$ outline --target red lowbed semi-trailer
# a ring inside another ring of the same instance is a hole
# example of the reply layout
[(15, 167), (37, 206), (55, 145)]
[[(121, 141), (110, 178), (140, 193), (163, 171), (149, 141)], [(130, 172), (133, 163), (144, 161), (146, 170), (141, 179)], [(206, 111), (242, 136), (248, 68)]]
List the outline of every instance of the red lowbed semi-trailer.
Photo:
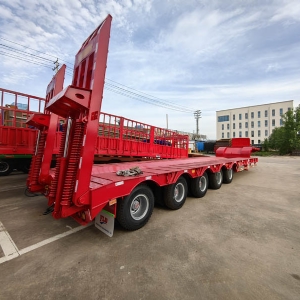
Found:
[[(182, 207), (185, 202), (188, 191), (195, 197), (199, 198), (204, 196), (209, 185), (212, 189), (219, 189), (223, 183), (230, 183), (233, 178), (233, 173), (245, 170), (256, 164), (257, 159), (249, 157), (253, 147), (227, 148), (221, 147), (217, 150), (216, 157), (190, 157), (170, 159), (165, 159), (97, 165), (94, 164), (94, 151), (99, 131), (99, 119), (101, 107), (111, 24), (112, 17), (109, 15), (88, 38), (83, 44), (75, 58), (74, 74), (72, 84), (63, 90), (51, 96), (47, 95), (46, 111), (50, 114), (37, 114), (30, 117), (28, 123), (39, 128), (41, 134), (46, 133), (44, 140), (53, 139), (53, 131), (49, 130), (52, 114), (56, 115), (65, 120), (65, 128), (63, 132), (56, 166), (54, 170), (49, 168), (49, 162), (42, 161), (38, 163), (43, 176), (33, 184), (29, 176), (28, 186), (29, 190), (34, 191), (36, 187), (43, 188), (54, 218), (58, 219), (71, 216), (81, 224), (85, 225), (95, 219), (95, 225), (111, 237), (113, 233), (114, 217), (127, 230), (136, 230), (144, 226), (151, 217), (155, 201), (159, 201), (169, 208), (174, 210)], [(37, 158), (33, 165), (40, 160), (40, 156), (49, 157), (53, 154), (53, 148), (39, 138), (37, 145), (37, 151), (40, 147), (41, 154), (36, 152)], [(171, 147), (176, 143), (176, 139), (166, 139), (155, 143), (163, 147)], [(143, 138), (142, 144), (150, 143), (147, 138)], [(108, 146), (115, 138), (110, 136)], [(114, 130), (120, 130), (118, 123)]]

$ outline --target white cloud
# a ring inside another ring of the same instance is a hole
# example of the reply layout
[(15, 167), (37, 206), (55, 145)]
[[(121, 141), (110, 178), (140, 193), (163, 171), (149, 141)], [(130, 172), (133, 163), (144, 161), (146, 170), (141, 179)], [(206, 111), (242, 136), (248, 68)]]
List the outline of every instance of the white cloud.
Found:
[[(107, 77), (116, 81), (179, 105), (202, 110), (202, 118), (200, 122), (201, 132), (208, 134), (212, 139), (215, 135), (215, 110), (293, 99), (299, 101), (300, 90), (298, 82), (300, 75), (300, 63), (298, 57), (300, 49), (299, 35), (300, 29), (300, 5), (298, 0), (243, 1), (239, 0), (174, 0), (170, 1), (130, 0), (119, 1), (115, 0), (94, 1), (90, 0), (73, 1), (53, 0), (44, 1), (26, 0), (2, 0), (0, 6), (0, 37), (22, 44), (54, 56), (46, 56), (51, 60), (60, 59), (73, 63), (74, 56), (83, 41), (105, 17), (109, 12), (113, 17), (107, 72)], [(195, 126), (195, 120), (192, 116), (149, 105), (106, 91), (103, 103), (103, 110), (130, 118), (159, 126), (165, 126), (165, 114), (169, 114), (170, 127), (191, 132)], [(6, 88), (43, 96), (47, 84), (53, 75), (52, 62), (48, 62), (48, 69), (1, 55), (0, 64), (0, 86)], [(23, 48), (0, 40), (0, 42), (19, 49)], [(66, 76), (66, 84), (70, 82), (71, 76)], [(27, 49), (28, 53), (38, 53)]]
[(271, 21), (275, 22), (282, 21), (295, 21), (299, 22), (300, 20), (300, 2), (297, 0), (286, 0), (284, 1), (280, 1), (280, 7), (278, 7), (274, 13), (274, 14), (271, 19)]
[(270, 63), (272, 64), (268, 64), (266, 70), (267, 73), (270, 72), (278, 71), (280, 68), (278, 63)]
[(0, 5), (0, 17), (4, 19), (12, 19), (13, 17), (13, 15), (10, 9), (9, 8), (2, 5)]

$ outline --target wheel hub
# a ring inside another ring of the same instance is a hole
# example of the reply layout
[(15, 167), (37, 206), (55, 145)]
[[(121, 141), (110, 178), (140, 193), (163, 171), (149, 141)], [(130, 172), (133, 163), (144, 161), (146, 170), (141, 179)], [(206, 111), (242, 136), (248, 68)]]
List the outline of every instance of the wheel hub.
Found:
[(178, 192), (178, 187), (176, 187), (174, 191), (174, 197), (177, 198), (178, 198), (179, 190)]
[(205, 190), (206, 186), (206, 180), (204, 176), (202, 176), (199, 181), (199, 187), (201, 191)]
[(184, 198), (184, 191), (185, 193), (184, 186), (180, 183), (179, 183), (175, 186), (174, 191), (174, 198), (176, 202), (181, 202)]
[(135, 200), (133, 204), (133, 210), (136, 212), (140, 207), (140, 201), (136, 200)]
[(131, 203), (130, 207), (130, 211), (131, 217), (135, 220), (140, 220), (145, 217), (149, 209), (149, 201), (148, 197), (144, 194), (140, 194), (135, 197)]
[(222, 180), (222, 177), (221, 172), (217, 172), (216, 175), (216, 180), (218, 184), (220, 184)]

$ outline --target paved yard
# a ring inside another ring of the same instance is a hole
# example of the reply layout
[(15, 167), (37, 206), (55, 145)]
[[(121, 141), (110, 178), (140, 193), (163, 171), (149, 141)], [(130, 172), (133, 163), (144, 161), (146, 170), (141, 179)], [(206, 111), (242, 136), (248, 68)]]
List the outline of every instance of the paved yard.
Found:
[[(43, 215), (48, 203), (42, 196), (29, 198), (24, 195), (26, 176), (22, 174), (14, 174), (8, 177), (0, 177), (0, 299), (129, 299), (229, 299), (300, 299), (300, 157), (275, 157), (273, 158), (260, 158), (256, 168), (236, 174), (231, 184), (222, 186), (220, 190), (209, 190), (206, 196), (201, 199), (188, 198), (182, 209), (174, 212), (157, 206), (148, 224), (143, 228), (134, 232), (126, 232), (117, 225), (113, 238), (109, 238), (92, 226), (82, 229), (73, 219), (54, 220), (51, 215)], [(13, 254), (7, 262), (7, 255), (10, 250)]]

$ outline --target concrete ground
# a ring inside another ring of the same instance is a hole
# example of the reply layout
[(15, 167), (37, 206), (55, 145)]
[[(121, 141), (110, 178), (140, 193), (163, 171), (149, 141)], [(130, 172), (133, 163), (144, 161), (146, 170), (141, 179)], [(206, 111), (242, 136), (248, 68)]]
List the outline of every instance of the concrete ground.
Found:
[[(0, 243), (4, 249), (0, 250), (0, 299), (148, 299), (300, 299), (300, 157), (259, 158), (258, 166), (235, 175), (232, 184), (222, 186), (219, 190), (209, 190), (206, 196), (201, 199), (188, 198), (182, 209), (174, 212), (157, 206), (148, 224), (143, 228), (134, 232), (127, 232), (116, 225), (114, 235), (111, 239), (92, 226), (69, 235), (78, 225), (72, 219), (54, 220), (51, 215), (42, 215), (47, 205), (46, 200), (41, 196), (27, 198), (24, 194), (26, 175), (18, 174), (0, 178), (0, 238)], [(7, 238), (17, 251), (13, 259), (6, 261), (8, 248)]]

